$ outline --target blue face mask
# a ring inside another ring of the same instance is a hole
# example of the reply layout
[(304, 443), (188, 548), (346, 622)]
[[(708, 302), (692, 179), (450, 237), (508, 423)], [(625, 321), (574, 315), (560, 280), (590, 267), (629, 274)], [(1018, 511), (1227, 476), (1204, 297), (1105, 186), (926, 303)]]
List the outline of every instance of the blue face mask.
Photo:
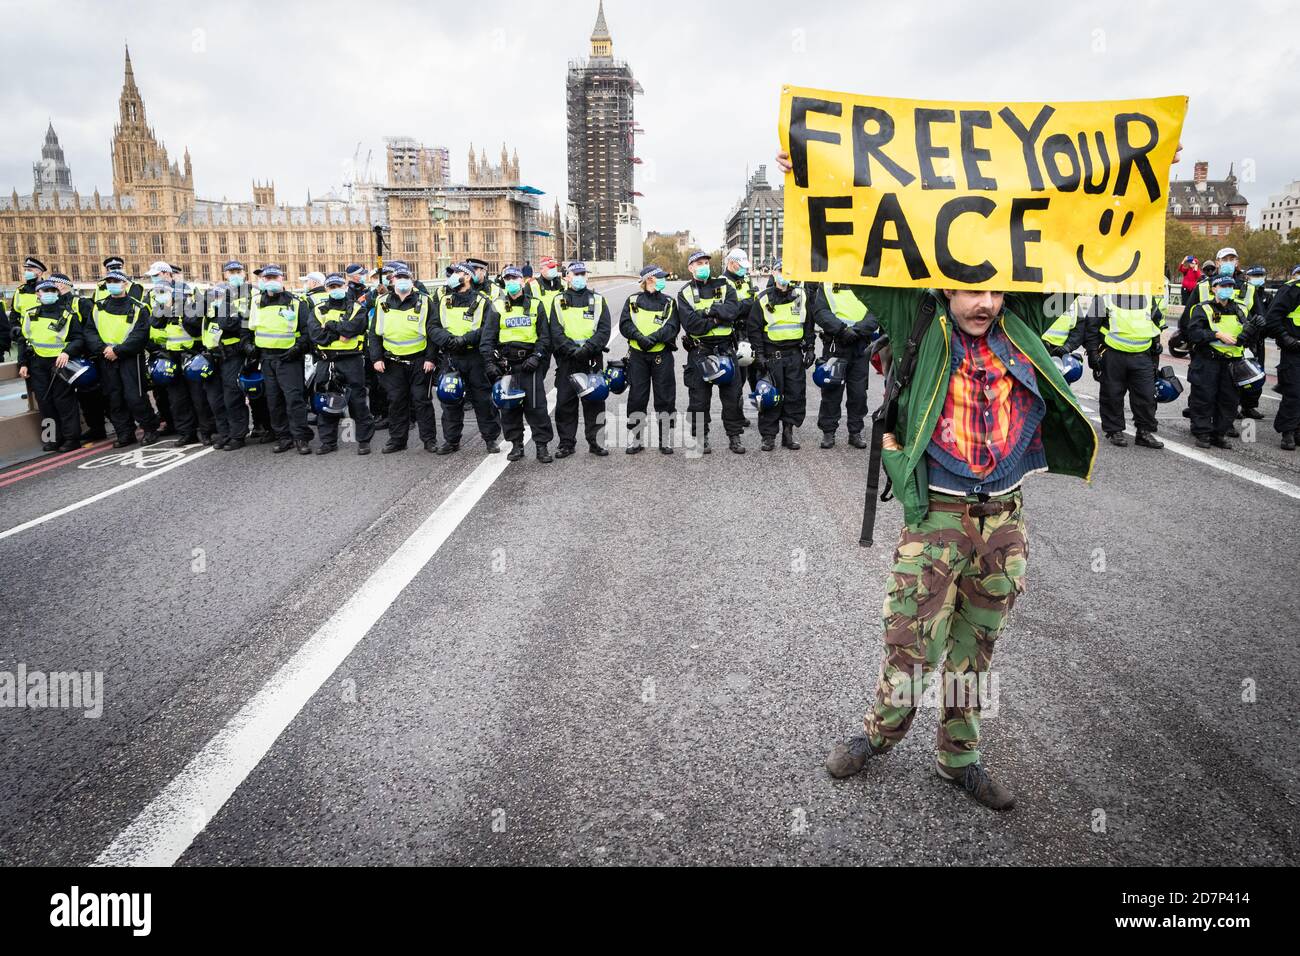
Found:
[(345, 299), (347, 295), (347, 291), (346, 287), (335, 287), (328, 290), (329, 299), (337, 301)]
[(787, 288), (790, 282), (784, 276), (777, 274), (773, 276), (775, 285), (781, 288)]
[(508, 295), (512, 297), (518, 296), (522, 290), (522, 283), (516, 280), (510, 280), (505, 283), (505, 289)]
[(655, 292), (663, 292), (666, 287), (666, 279), (662, 278), (656, 278), (654, 285)]
[(393, 284), (394, 290), (399, 293), (404, 294), (409, 293), (413, 287), (413, 280), (409, 279), (396, 279)]
[(736, 275), (742, 278), (748, 274), (748, 268), (741, 266), (743, 267), (737, 267), (735, 271)]
[(558, 269), (552, 268), (544, 271), (544, 278), (550, 280), (554, 280), (558, 275)]
[(36, 277), (36, 272), (29, 270), (23, 272), (24, 281), (33, 281)]
[(118, 282), (110, 282), (106, 284), (106, 289), (110, 296), (117, 296), (123, 294), (125, 290), (125, 284)]
[(39, 300), (42, 305), (51, 305), (57, 302), (59, 298), (58, 292), (44, 292), (39, 294)]
[(282, 282), (278, 281), (267, 281), (262, 284), (262, 291), (270, 295), (277, 295), (282, 292), (284, 287)]
[(1233, 298), (1234, 292), (1233, 287), (1222, 286), (1215, 289), (1215, 294), (1219, 300), (1229, 300)]
[(241, 288), (245, 280), (243, 275), (238, 273), (232, 273), (227, 277), (227, 281), (230, 286), (234, 288)]
[(1217, 272), (1217, 274), (1228, 276), (1232, 276), (1235, 272), (1235, 263), (1224, 262), (1219, 265)]
[(1255, 287), (1262, 287), (1265, 282), (1265, 278), (1261, 277), (1254, 277), (1250, 279), (1250, 284)]
[(709, 279), (711, 272), (711, 268), (708, 266), (702, 266), (695, 268), (694, 273), (695, 278), (700, 281), (706, 281)]
[(574, 291), (582, 291), (586, 289), (587, 285), (587, 276), (579, 274), (572, 277), (572, 284), (571, 286)]

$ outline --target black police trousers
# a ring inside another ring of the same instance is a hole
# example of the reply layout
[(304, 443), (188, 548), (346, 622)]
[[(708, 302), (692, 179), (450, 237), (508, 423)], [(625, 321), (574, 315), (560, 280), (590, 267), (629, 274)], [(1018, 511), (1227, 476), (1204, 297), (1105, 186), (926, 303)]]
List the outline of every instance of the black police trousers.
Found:
[(108, 400), (110, 418), (118, 439), (133, 437), (137, 425), (147, 432), (158, 430), (158, 419), (144, 391), (145, 361), (144, 355), (120, 356), (113, 361), (101, 357), (97, 363), (103, 388)]
[[(597, 364), (591, 360), (579, 360), (557, 357), (556, 374), (556, 388), (555, 429), (558, 434), (559, 447), (573, 449), (576, 445), (576, 435), (580, 411), (584, 426), (584, 436), (589, 445), (602, 444), (601, 437), (606, 409), (606, 401), (594, 402), (581, 400), (569, 376), (577, 372), (591, 372), (597, 370)], [(543, 391), (542, 408), (545, 413), (545, 395)]]
[(1280, 355), (1277, 377), (1281, 400), (1274, 423), (1275, 430), (1280, 434), (1300, 430), (1300, 351), (1290, 351), (1283, 349)]
[[(387, 395), (389, 412), (388, 444), (403, 447), (407, 445), (413, 411), (420, 442), (437, 441), (436, 420), (431, 395), (432, 373), (424, 371), (424, 356), (420, 352), (409, 359), (401, 359), (386, 355), (383, 360), (385, 368), (380, 376)], [(368, 425), (373, 434), (373, 418)]]
[(495, 445), (503, 432), (497, 409), (491, 398), (491, 384), (488, 380), (483, 358), (478, 352), (449, 355), (450, 363), (462, 377), (465, 388), (465, 398), (459, 403), (441, 403), (444, 442), (458, 446), (463, 435), (465, 404), (471, 404), (474, 410), (480, 435), (488, 445)]
[(78, 441), (80, 437), (80, 411), (74, 389), (58, 375), (54, 365), (55, 359), (31, 355), (28, 366), (28, 390), (36, 396), (42, 420), (41, 425), (42, 441), (59, 444)]
[(279, 440), (312, 440), (312, 431), (307, 422), (307, 408), (304, 398), (305, 373), (303, 357), (298, 353), (289, 358), (284, 357), (286, 350), (262, 349), (261, 367), (265, 382), (265, 391), (271, 429)]
[[(532, 439), (536, 445), (548, 444), (554, 437), (548, 406), (545, 379), (549, 363), (544, 362), (534, 372), (524, 372), (519, 370), (520, 363), (510, 363), (508, 369), (513, 385), (517, 386), (526, 394), (521, 406), (500, 409), (501, 428), (505, 439), (512, 443), (523, 442), (523, 423), (525, 418), (532, 433)], [(573, 420), (574, 434), (577, 419), (575, 410)]]
[(781, 400), (775, 407), (759, 409), (758, 426), (760, 435), (765, 438), (775, 437), (781, 425), (801, 426), (806, 413), (806, 371), (804, 367), (802, 349), (798, 346), (780, 349), (768, 344), (767, 376), (781, 393)]
[(676, 380), (672, 357), (673, 353), (666, 349), (656, 352), (650, 352), (629, 348), (626, 366), (629, 385), (627, 407), (628, 428), (634, 440), (641, 440), (644, 433), (643, 423), (653, 385), (654, 409), (659, 425), (659, 440), (661, 445), (670, 443), (667, 434), (672, 427), (676, 408)]
[[(344, 384), (348, 402), (348, 413), (354, 423), (355, 439), (358, 444), (370, 443), (375, 433), (374, 418), (369, 408), (365, 369), (368, 362), (360, 352), (337, 358), (327, 358), (334, 366), (335, 375)], [(318, 417), (318, 433), (322, 447), (337, 446), (340, 417), (321, 413)], [(428, 418), (433, 419), (431, 404)]]
[(1231, 371), (1231, 361), (1221, 357), (1208, 345), (1201, 345), (1193, 352), (1188, 375), (1190, 390), (1188, 405), (1191, 415), (1191, 431), (1194, 436), (1207, 438), (1226, 435), (1231, 428), (1238, 405), (1238, 395)]
[(84, 440), (99, 440), (106, 437), (105, 426), (110, 404), (100, 381), (90, 388), (74, 389), (81, 417), (85, 424), (85, 433), (80, 437)]
[(203, 384), (190, 380), (184, 371), (184, 366), (191, 353), (163, 351), (163, 355), (175, 362), (176, 374), (166, 387), (170, 407), (174, 417), (173, 423), (181, 440), (196, 440), (200, 434), (206, 437), (213, 433), (214, 425)]
[[(244, 367), (243, 355), (235, 347), (216, 358), (217, 373), (205, 382), (207, 397), (217, 419), (219, 437), (245, 440), (249, 431), (249, 410), (243, 390), (239, 387), (239, 379)], [(223, 408), (224, 424), (221, 416), (216, 416), (215, 412), (218, 407)]]
[(1108, 347), (1101, 356), (1102, 377), (1099, 386), (1099, 407), (1103, 431), (1107, 434), (1123, 432), (1125, 427), (1124, 397), (1127, 392), (1136, 430), (1154, 433), (1157, 429), (1155, 390), (1156, 354), (1150, 349), (1135, 353)]
[(842, 404), (846, 405), (847, 430), (850, 435), (863, 431), (868, 410), (867, 393), (871, 366), (866, 342), (858, 342), (850, 346), (837, 346), (832, 354), (840, 358), (845, 378), (841, 384), (821, 389), (817, 426), (823, 432), (835, 433), (839, 425)]
[[(744, 377), (737, 372), (729, 383), (717, 386), (704, 380), (698, 365), (713, 351), (704, 349), (692, 349), (687, 355), (684, 378), (688, 393), (688, 406), (687, 411), (691, 433), (694, 437), (702, 431), (702, 437), (707, 437), (712, 418), (711, 413), (712, 394), (716, 386), (721, 402), (723, 428), (728, 438), (742, 435), (744, 428), (744, 415), (741, 406)], [(730, 354), (723, 350), (720, 354)]]

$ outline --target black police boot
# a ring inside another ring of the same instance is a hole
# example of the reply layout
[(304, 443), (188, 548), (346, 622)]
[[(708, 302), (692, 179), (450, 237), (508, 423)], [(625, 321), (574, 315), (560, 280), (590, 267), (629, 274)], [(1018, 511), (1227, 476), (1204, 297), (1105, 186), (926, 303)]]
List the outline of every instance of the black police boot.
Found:
[(113, 442), (112, 447), (115, 448), (122, 448), (127, 447), (136, 443), (136, 439), (133, 433), (118, 438)]
[(782, 432), (782, 437), (781, 442), (783, 447), (792, 450), (799, 450), (801, 446), (794, 436), (794, 426), (790, 424), (784, 424)]
[(859, 735), (837, 744), (832, 750), (825, 763), (826, 768), (833, 777), (842, 778), (855, 775), (863, 769), (869, 757), (875, 753), (867, 736)]
[[(536, 457), (538, 462), (545, 463), (549, 463), (553, 462), (554, 458), (549, 452), (546, 443), (540, 443), (536, 445)], [(569, 453), (572, 454), (572, 448)]]
[(155, 431), (145, 431), (141, 438), (141, 444), (147, 446), (157, 443), (160, 439), (160, 435)]
[(1256, 407), (1250, 408), (1242, 409), (1242, 417), (1258, 420), (1262, 420), (1266, 416)]
[(81, 446), (79, 442), (74, 440), (69, 440), (61, 443), (57, 446), (56, 450), (64, 453), (78, 450)]
[(176, 442), (177, 447), (195, 444), (199, 444), (199, 439), (195, 434), (190, 434), (179, 437)]
[(425, 452), (437, 454), (439, 445), (436, 440), (430, 440), (423, 443)]
[[(446, 455), (454, 453), (459, 450), (459, 443), (444, 442), (436, 449), (436, 454), (441, 455)], [(493, 450), (490, 447), (489, 451)]]
[(602, 446), (594, 442), (589, 443), (589, 451), (590, 453), (599, 457), (607, 457), (609, 454), (608, 450)]
[(235, 438), (231, 438), (223, 445), (222, 450), (227, 451), (232, 451), (242, 449), (247, 445), (244, 439)]
[(1239, 438), (1240, 434), (1236, 427), (1232, 425), (1225, 433), (1226, 437)]
[(405, 443), (396, 443), (392, 441), (388, 441), (381, 450), (381, 454), (390, 454), (405, 451), (407, 447)]
[(322, 444), (317, 448), (316, 453), (319, 456), (330, 454), (338, 451), (337, 445), (332, 445)]
[(743, 454), (747, 452), (739, 435), (729, 436), (728, 445), (730, 451), (737, 454)]
[(662, 438), (659, 447), (661, 454), (668, 455), (674, 454), (674, 450), (671, 443), (671, 439), (667, 438)]
[(302, 439), (297, 439), (294, 443), (298, 453), (301, 455), (312, 455), (312, 450), (309, 441)]
[(1014, 795), (1006, 788), (992, 779), (982, 765), (978, 762), (962, 768), (946, 768), (936, 763), (936, 771), (940, 778), (964, 790), (977, 802), (998, 812), (1012, 810), (1015, 804)]
[(357, 454), (360, 456), (365, 456), (371, 454), (370, 442), (358, 442)]
[(1113, 445), (1117, 447), (1128, 447), (1128, 442), (1126, 436), (1121, 432), (1111, 432), (1106, 434), (1107, 440)]
[(625, 454), (630, 455), (636, 454), (644, 450), (645, 446), (641, 444), (640, 438), (633, 438), (625, 449)]
[[(558, 448), (553, 458), (563, 459), (573, 455), (575, 450), (574, 447), (562, 444)], [(540, 444), (538, 447), (539, 451), (542, 447)]]
[(849, 443), (852, 447), (860, 449), (867, 449), (868, 443), (860, 431), (858, 432), (851, 432), (849, 435)]
[(1213, 446), (1210, 436), (1198, 435), (1193, 437), (1198, 448), (1207, 449)]
[(1160, 449), (1164, 447), (1164, 443), (1157, 438), (1150, 432), (1139, 430), (1136, 435), (1134, 444), (1138, 446), (1154, 449)]
[[(1210, 444), (1214, 447), (1227, 450), (1231, 450), (1233, 446), (1227, 439), (1227, 435), (1216, 435), (1210, 437)], [(1236, 432), (1228, 432), (1234, 437), (1236, 437)]]
[[(501, 450), (499, 441), (495, 440), (489, 441), (485, 440), (486, 452), (488, 454), (495, 454), (500, 453)], [(456, 445), (457, 449), (460, 446)]]
[(836, 443), (836, 433), (827, 431), (823, 433), (823, 437), (819, 444), (820, 449), (829, 449), (834, 447)]
[(1297, 449), (1296, 439), (1296, 432), (1286, 432), (1281, 435), (1280, 449), (1285, 450), (1293, 451)]
[(516, 461), (522, 459), (524, 455), (524, 448), (522, 442), (518, 441), (514, 442), (510, 451), (507, 455), (507, 461)]
[(59, 446), (57, 442), (44, 442), (42, 445), (42, 450), (46, 452), (52, 452), (58, 450)]
[(760, 449), (766, 452), (769, 452), (775, 450), (775, 435), (771, 436), (763, 436), (761, 442)]

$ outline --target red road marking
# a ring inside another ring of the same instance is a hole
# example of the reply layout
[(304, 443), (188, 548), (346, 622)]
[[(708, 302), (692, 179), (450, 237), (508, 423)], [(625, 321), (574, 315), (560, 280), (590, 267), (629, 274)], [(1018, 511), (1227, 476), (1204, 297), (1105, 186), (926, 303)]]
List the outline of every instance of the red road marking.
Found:
[(0, 488), (91, 456), (109, 446), (111, 442), (105, 440), (75, 452), (61, 454), (55, 461), (48, 461), (40, 460), (5, 474), (0, 482)]

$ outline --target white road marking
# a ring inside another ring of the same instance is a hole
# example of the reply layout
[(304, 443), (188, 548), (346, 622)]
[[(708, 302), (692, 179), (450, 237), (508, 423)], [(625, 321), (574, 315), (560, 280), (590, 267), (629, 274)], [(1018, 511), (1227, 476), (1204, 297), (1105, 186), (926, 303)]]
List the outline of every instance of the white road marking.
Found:
[[(1300, 501), (1300, 487), (1286, 481), (1241, 465), (1207, 454), (1200, 450), (1174, 441), (1164, 436), (1159, 436), (1166, 448), (1174, 453), (1295, 499)], [(1091, 419), (1100, 424), (1102, 419), (1094, 413), (1094, 409), (1080, 403)], [(1125, 434), (1135, 437), (1135, 430), (1126, 427)]]
[(214, 451), (211, 446), (184, 458), (79, 501), (9, 529), (0, 533), (0, 540), (15, 535), (92, 504), (186, 464)]
[[(169, 866), (174, 864), (269, 751), (274, 743), (332, 673), (345, 660), (510, 464), (503, 453), (486, 457), (444, 501), (258, 691), (97, 858), (96, 866)], [(524, 444), (531, 442), (531, 430), (524, 427)], [(548, 408), (553, 406), (556, 391), (548, 392)]]

